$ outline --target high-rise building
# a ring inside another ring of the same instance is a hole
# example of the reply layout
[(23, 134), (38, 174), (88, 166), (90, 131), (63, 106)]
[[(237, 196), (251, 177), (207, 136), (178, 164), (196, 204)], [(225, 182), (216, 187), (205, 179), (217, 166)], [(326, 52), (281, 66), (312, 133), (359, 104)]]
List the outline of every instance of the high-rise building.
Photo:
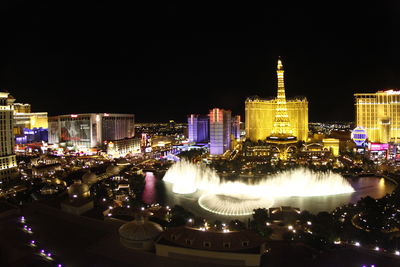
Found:
[(225, 152), (230, 149), (231, 143), (231, 111), (217, 108), (213, 108), (215, 109), (210, 110), (209, 114), (210, 124), (210, 155), (221, 155)]
[(8, 182), (17, 175), (17, 168), (16, 157), (14, 151), (13, 119), (13, 102), (16, 100), (7, 92), (0, 92), (0, 181), (2, 185)]
[(241, 124), (240, 118), (241, 119), (240, 115), (237, 115), (232, 118), (232, 130), (231, 132), (234, 138), (239, 141), (240, 140), (241, 132), (241, 128), (240, 130)]
[(358, 93), (354, 94), (355, 98), (356, 120), (356, 126), (363, 127), (366, 131), (369, 141), (383, 143), (391, 142), (398, 143), (400, 142), (400, 91), (390, 90), (386, 90), (384, 91), (379, 91), (375, 93)]
[(203, 143), (208, 143), (209, 141), (209, 117), (207, 116), (195, 114), (192, 114), (188, 116), (188, 137), (190, 142)]
[(279, 60), (277, 69), (278, 79), (278, 91), (277, 98), (269, 99), (262, 99), (256, 96), (248, 98), (245, 103), (245, 121), (246, 137), (254, 142), (266, 140), (270, 135), (279, 135), (280, 132), (284, 132), (289, 136), (294, 136), (298, 140), (306, 141), (308, 138), (308, 102), (305, 97), (290, 99), (286, 99), (284, 85), (284, 72), (281, 60)]
[(76, 149), (82, 150), (101, 146), (104, 141), (113, 140), (117, 140), (134, 137), (134, 114), (126, 114), (90, 113), (88, 114), (74, 114), (49, 117), (49, 143), (53, 144), (57, 144), (64, 147), (72, 147)]

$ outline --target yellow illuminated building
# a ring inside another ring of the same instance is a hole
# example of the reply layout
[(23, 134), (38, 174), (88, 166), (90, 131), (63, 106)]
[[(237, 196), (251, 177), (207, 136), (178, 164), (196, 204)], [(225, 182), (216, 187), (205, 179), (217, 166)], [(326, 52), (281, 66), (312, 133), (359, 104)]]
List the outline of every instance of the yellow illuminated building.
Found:
[(285, 134), (289, 136), (294, 136), (298, 140), (306, 141), (308, 138), (308, 102), (306, 98), (298, 98), (286, 100), (284, 86), (284, 72), (282, 63), (279, 59), (277, 68), (278, 80), (278, 93), (277, 98), (271, 99), (263, 99), (256, 97), (248, 98), (245, 103), (245, 120), (246, 138), (247, 138), (254, 142), (267, 139), (270, 135), (279, 135)]
[(390, 90), (386, 90), (384, 91), (379, 91), (375, 93), (360, 93), (354, 94), (355, 98), (356, 120), (356, 126), (362, 126), (366, 131), (369, 142), (377, 142), (384, 143), (391, 142), (400, 143), (400, 91)]
[(15, 144), (13, 131), (12, 131), (14, 122), (13, 117), (14, 110), (13, 107), (13, 103), (16, 99), (7, 92), (0, 92), (0, 149), (0, 187), (1, 187), (17, 177), (18, 173), (17, 170), (17, 166), (16, 157), (14, 149), (14, 144)]
[(339, 139), (331, 138), (325, 138), (322, 140), (323, 144), (323, 148), (324, 150), (328, 150), (332, 152), (332, 155), (336, 157), (339, 156), (339, 147), (340, 141)]
[(48, 112), (31, 112), (31, 104), (13, 103), (14, 111), (14, 128), (13, 130), (15, 135), (23, 134), (23, 128), (32, 129), (36, 128), (40, 128), (47, 129), (48, 127)]

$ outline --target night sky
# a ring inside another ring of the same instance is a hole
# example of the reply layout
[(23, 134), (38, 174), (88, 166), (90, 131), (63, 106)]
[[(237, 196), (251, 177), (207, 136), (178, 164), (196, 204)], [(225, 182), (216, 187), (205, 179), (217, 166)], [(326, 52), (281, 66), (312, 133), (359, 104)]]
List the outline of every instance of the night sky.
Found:
[(276, 62), (279, 55), (284, 62), (287, 97), (304, 96), (308, 97), (310, 121), (354, 121), (353, 92), (372, 92), (388, 88), (400, 88), (400, 4), (366, 4), (349, 6), (348, 2), (329, 1), (318, 7), (303, 1), (297, 7), (284, 0), (282, 6), (266, 6), (246, 4), (207, 3), (199, 1), (190, 5), (159, 3), (152, 1), (139, 1), (148, 3), (122, 5), (114, 1), (0, 1), (0, 87), (9, 91), (19, 102), (32, 104), (33, 111), (47, 111), (51, 115), (92, 112), (134, 113), (138, 122), (160, 122), (172, 119), (182, 123), (190, 113), (206, 114), (213, 107), (229, 108), (236, 114), (244, 115), (244, 100), (249, 96), (271, 97), (276, 95)]

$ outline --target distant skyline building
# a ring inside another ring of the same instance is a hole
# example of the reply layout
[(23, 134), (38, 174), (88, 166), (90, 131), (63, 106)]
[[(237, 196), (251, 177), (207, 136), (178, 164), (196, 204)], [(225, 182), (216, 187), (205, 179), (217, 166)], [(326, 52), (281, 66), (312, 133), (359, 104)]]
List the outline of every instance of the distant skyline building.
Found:
[(203, 143), (208, 143), (209, 141), (209, 116), (205, 115), (191, 114), (188, 117), (188, 138), (190, 142)]
[(102, 145), (104, 141), (117, 140), (134, 137), (135, 133), (134, 128), (134, 114), (119, 114), (97, 113), (88, 113), (86, 114), (74, 114), (49, 117), (49, 144), (56, 144), (62, 147), (75, 148), (73, 149), (82, 150), (98, 147)]
[(13, 118), (14, 113), (13, 106), (13, 102), (16, 100), (7, 92), (0, 92), (0, 117), (1, 121), (0, 126), (0, 181), (2, 185), (10, 181), (17, 176), (17, 165), (16, 158), (14, 150), (14, 143), (15, 145), (13, 130), (14, 119)]
[(386, 143), (390, 142), (399, 143), (400, 141), (400, 91), (396, 90), (385, 90), (374, 93), (354, 93), (355, 100), (356, 120), (356, 126), (364, 128), (369, 142)]
[(284, 84), (284, 73), (282, 61), (279, 59), (277, 68), (278, 84), (278, 93), (276, 98), (268, 99), (262, 99), (257, 96), (247, 98), (245, 102), (245, 120), (246, 138), (250, 139), (251, 141), (256, 142), (260, 140), (265, 141), (270, 135), (279, 135), (283, 133), (289, 136), (294, 136), (298, 140), (307, 141), (308, 137), (308, 100), (304, 97), (292, 99), (286, 99)]
[(213, 108), (215, 109), (210, 110), (209, 114), (210, 122), (210, 155), (221, 155), (230, 149), (231, 143), (231, 132), (232, 128), (231, 119), (231, 111), (217, 108)]

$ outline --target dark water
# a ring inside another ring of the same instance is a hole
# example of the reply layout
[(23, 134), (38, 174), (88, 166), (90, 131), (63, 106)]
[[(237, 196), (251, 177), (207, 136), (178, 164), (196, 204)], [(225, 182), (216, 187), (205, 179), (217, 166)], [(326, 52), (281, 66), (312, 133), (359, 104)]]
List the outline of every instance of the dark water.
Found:
[[(361, 197), (370, 196), (374, 198), (380, 198), (394, 190), (396, 185), (389, 181), (378, 177), (363, 177), (359, 178), (347, 179), (356, 191), (352, 193), (328, 196), (304, 197), (274, 197), (274, 207), (285, 206), (290, 206), (299, 208), (302, 210), (307, 210), (313, 213), (317, 213), (321, 211), (326, 211), (330, 212), (339, 206), (350, 203), (356, 203)], [(242, 219), (246, 219), (250, 216), (242, 216), (238, 217), (226, 216), (214, 214), (204, 210), (198, 205), (197, 200), (200, 196), (202, 192), (198, 192), (188, 195), (181, 195), (173, 193), (171, 189), (172, 185), (156, 178), (150, 171), (146, 175), (146, 186), (142, 197), (143, 201), (149, 204), (158, 203), (171, 206), (180, 205), (197, 215), (208, 219), (231, 220), (235, 218)]]

